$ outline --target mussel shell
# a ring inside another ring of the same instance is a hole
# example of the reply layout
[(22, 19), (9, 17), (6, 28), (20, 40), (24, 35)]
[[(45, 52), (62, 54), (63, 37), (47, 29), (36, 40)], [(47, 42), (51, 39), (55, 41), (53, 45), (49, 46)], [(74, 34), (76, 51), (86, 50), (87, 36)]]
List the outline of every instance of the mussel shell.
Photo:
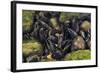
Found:
[(52, 17), (59, 17), (60, 16), (60, 12), (48, 12), (50, 13)]
[(52, 58), (57, 59), (55, 60), (60, 60), (62, 58), (63, 54), (61, 51), (57, 50), (52, 54)]
[(39, 62), (40, 60), (40, 56), (36, 55), (33, 55), (26, 58), (27, 63), (28, 62)]
[(63, 40), (61, 44), (62, 48), (69, 48), (71, 46), (72, 40)]
[(52, 35), (50, 35), (49, 38), (53, 43), (57, 43), (58, 40), (57, 37), (56, 37)]
[(86, 21), (84, 20), (91, 22), (91, 14), (87, 13), (84, 14), (83, 12), (82, 15), (81, 13), (79, 19), (82, 21)]
[(71, 29), (69, 28), (68, 28), (66, 33), (67, 33), (68, 38), (71, 39), (75, 38), (77, 35), (77, 33)]
[(51, 29), (50, 25), (45, 22), (41, 20), (38, 20), (38, 21), (40, 24), (40, 26), (46, 29)]
[(84, 38), (85, 40), (86, 36), (84, 31), (80, 30), (79, 35), (80, 33), (80, 36)]
[(79, 25), (78, 21), (79, 21), (78, 17), (72, 17), (69, 24), (70, 28), (74, 30), (76, 32), (80, 31), (79, 30)]

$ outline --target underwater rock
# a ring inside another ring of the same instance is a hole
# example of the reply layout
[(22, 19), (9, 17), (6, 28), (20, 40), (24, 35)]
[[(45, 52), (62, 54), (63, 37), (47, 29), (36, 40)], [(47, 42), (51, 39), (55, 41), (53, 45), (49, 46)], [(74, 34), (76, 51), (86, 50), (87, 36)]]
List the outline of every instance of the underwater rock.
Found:
[[(42, 45), (40, 43), (35, 41), (35, 42), (32, 42), (32, 39), (31, 42), (29, 41), (22, 44), (22, 52), (24, 57), (26, 57), (27, 61), (31, 61), (32, 60), (32, 58), (35, 58), (36, 56), (41, 55), (43, 53), (43, 48)], [(28, 60), (28, 59), (31, 59), (31, 60)], [(35, 56), (34, 55), (35, 55)], [(34, 57), (33, 56), (34, 56)]]
[(73, 50), (80, 49), (85, 49), (85, 43), (84, 39), (80, 36), (76, 36), (78, 37), (74, 38), (73, 43)]
[(78, 51), (74, 51), (66, 55), (64, 59), (65, 61), (68, 60), (86, 60), (91, 59), (91, 51), (89, 50), (76, 50)]
[(82, 22), (82, 23), (80, 27), (85, 31), (88, 31), (89, 30), (91, 26), (90, 22), (86, 21)]

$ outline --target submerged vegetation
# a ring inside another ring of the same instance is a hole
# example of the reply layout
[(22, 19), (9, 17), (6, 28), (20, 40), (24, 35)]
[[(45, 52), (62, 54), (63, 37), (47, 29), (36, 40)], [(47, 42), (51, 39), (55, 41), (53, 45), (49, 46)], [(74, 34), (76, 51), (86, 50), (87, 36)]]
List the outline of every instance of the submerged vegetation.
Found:
[(22, 48), (23, 58), (23, 62), (40, 62), (57, 61), (61, 61), (78, 60), (84, 60), (91, 59), (91, 27), (91, 15), (88, 13), (84, 13), (66, 12), (57, 12), (39, 11), (27, 10), (23, 10), (22, 13), (22, 17), (23, 39)]

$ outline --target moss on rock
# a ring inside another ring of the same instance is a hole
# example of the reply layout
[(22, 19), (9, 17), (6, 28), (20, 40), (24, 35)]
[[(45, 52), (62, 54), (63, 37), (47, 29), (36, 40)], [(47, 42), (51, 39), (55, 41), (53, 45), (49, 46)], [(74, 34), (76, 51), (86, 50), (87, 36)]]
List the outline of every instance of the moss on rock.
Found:
[(27, 31), (31, 29), (30, 28), (32, 24), (32, 20), (33, 14), (34, 12), (30, 10), (23, 10), (22, 15), (23, 21), (22, 19), (23, 24), (22, 22), (23, 26), (23, 31)]
[(70, 53), (65, 56), (64, 60), (86, 60), (91, 59), (91, 51), (89, 50), (77, 50), (79, 51), (74, 51)]
[(79, 17), (80, 15), (80, 13), (76, 13), (68, 12), (62, 12), (60, 16), (60, 21), (63, 22), (64, 22), (69, 19), (73, 17), (74, 16), (75, 16)]
[(22, 51), (25, 56), (27, 56), (31, 53), (38, 52), (42, 52), (43, 49), (41, 43), (40, 43), (36, 41), (33, 42), (31, 39), (30, 41), (24, 42), (22, 45)]

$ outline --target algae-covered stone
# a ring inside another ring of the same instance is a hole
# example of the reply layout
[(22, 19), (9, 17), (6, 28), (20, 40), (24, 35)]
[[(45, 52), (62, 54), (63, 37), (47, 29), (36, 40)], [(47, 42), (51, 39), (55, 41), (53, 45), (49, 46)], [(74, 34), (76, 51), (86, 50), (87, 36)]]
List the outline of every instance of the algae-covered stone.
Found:
[(74, 38), (73, 43), (73, 47), (74, 49), (72, 50), (81, 49), (85, 49), (85, 43), (84, 39), (80, 36), (76, 36), (78, 37)]
[(30, 28), (32, 24), (32, 18), (34, 15), (33, 16), (34, 12), (30, 10), (23, 10), (22, 13), (22, 20), (23, 18), (22, 22), (23, 26), (22, 24), (23, 30), (23, 31), (27, 31), (31, 29)]
[(74, 16), (75, 18), (75, 16), (79, 17), (80, 15), (80, 13), (76, 13), (68, 12), (62, 12), (60, 16), (60, 21), (62, 22), (66, 22), (64, 21), (68, 20)]
[(91, 26), (90, 22), (86, 21), (85, 21), (81, 24), (81, 28), (85, 31), (88, 31), (89, 30)]
[(38, 52), (41, 53), (43, 49), (41, 43), (37, 42), (38, 41), (32, 42), (32, 40), (30, 41), (24, 42), (22, 45), (22, 51), (25, 56), (27, 56), (32, 53)]
[(50, 21), (53, 27), (57, 27), (58, 25), (57, 19), (53, 17), (53, 18), (50, 19)]
[(77, 50), (79, 51), (74, 51), (70, 53), (65, 56), (64, 60), (86, 60), (91, 59), (91, 51), (89, 50)]

